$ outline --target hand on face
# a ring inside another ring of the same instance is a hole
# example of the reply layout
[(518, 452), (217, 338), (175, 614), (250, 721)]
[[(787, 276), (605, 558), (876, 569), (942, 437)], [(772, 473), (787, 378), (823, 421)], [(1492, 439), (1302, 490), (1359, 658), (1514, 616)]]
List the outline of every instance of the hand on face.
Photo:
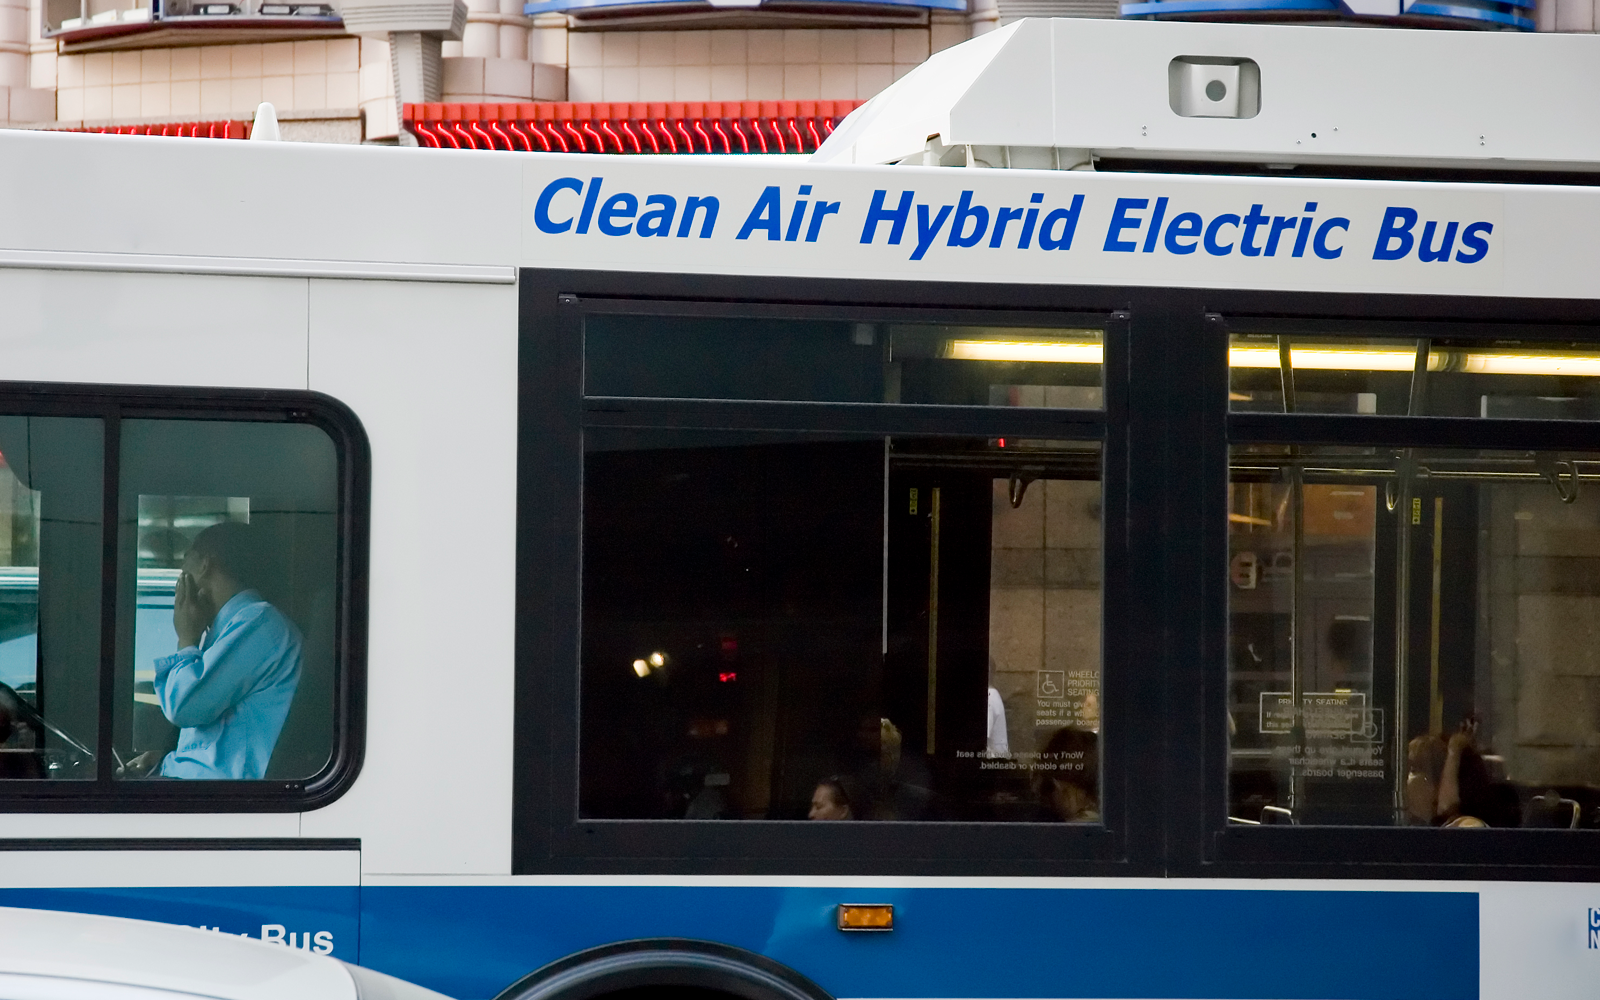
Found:
[(198, 645), (202, 634), (216, 613), (216, 609), (195, 578), (187, 569), (180, 573), (175, 592), (173, 621), (180, 649)]
[(1433, 821), (1437, 807), (1437, 790), (1432, 780), (1427, 776), (1413, 769), (1408, 774), (1405, 787), (1405, 799), (1408, 815), (1415, 821), (1426, 824)]

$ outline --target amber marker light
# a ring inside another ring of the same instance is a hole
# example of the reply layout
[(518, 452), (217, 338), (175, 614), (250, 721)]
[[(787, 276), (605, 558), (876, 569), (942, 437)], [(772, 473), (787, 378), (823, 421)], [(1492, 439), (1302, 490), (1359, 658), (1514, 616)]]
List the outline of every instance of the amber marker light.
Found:
[(839, 904), (837, 911), (838, 929), (842, 931), (893, 931), (894, 909), (893, 904)]

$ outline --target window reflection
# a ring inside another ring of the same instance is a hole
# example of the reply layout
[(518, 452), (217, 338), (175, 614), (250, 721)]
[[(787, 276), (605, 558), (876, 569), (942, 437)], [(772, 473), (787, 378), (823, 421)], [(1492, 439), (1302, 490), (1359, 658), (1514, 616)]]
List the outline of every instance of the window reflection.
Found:
[(585, 391), (587, 395), (1087, 408), (1101, 408), (1102, 330), (1093, 327), (1077, 328), (862, 322), (858, 321), (599, 315), (585, 318)]
[(824, 440), (779, 436), (589, 430), (585, 479), (580, 811), (585, 817), (684, 819), (1099, 821), (1100, 488), (1098, 447), (1083, 443), (863, 438)]
[(1234, 448), (1229, 503), (1230, 815), (1235, 821), (1383, 825), (1600, 827), (1600, 718), (1591, 709), (1600, 702), (1600, 648), (1588, 633), (1600, 602), (1600, 456), (1463, 450), (1296, 448), (1258, 445)]

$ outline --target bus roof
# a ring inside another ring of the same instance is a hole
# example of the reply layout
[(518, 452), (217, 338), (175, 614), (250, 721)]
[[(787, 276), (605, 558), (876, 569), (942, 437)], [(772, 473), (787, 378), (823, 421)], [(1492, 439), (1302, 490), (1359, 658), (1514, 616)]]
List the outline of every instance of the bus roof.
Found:
[[(1480, 170), (1600, 171), (1600, 111), (1589, 96), (1600, 91), (1600, 36), (1060, 18), (1025, 19), (936, 54), (850, 116), (813, 157), (819, 162), (1074, 168), (1102, 159), (1141, 161), (1207, 161), (1279, 167), (1332, 164)], [(1204, 92), (1215, 81), (1225, 99), (1213, 101)]]

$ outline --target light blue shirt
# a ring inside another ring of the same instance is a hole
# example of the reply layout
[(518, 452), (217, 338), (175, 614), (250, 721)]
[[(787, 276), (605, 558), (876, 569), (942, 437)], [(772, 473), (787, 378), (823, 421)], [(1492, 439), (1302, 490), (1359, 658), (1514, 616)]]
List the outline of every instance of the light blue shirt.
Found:
[(159, 773), (174, 778), (262, 779), (291, 704), (301, 671), (302, 637), (291, 621), (252, 589), (235, 594), (217, 613), (198, 645), (155, 660), (154, 688), (166, 718), (181, 729), (176, 749), (164, 758)]

